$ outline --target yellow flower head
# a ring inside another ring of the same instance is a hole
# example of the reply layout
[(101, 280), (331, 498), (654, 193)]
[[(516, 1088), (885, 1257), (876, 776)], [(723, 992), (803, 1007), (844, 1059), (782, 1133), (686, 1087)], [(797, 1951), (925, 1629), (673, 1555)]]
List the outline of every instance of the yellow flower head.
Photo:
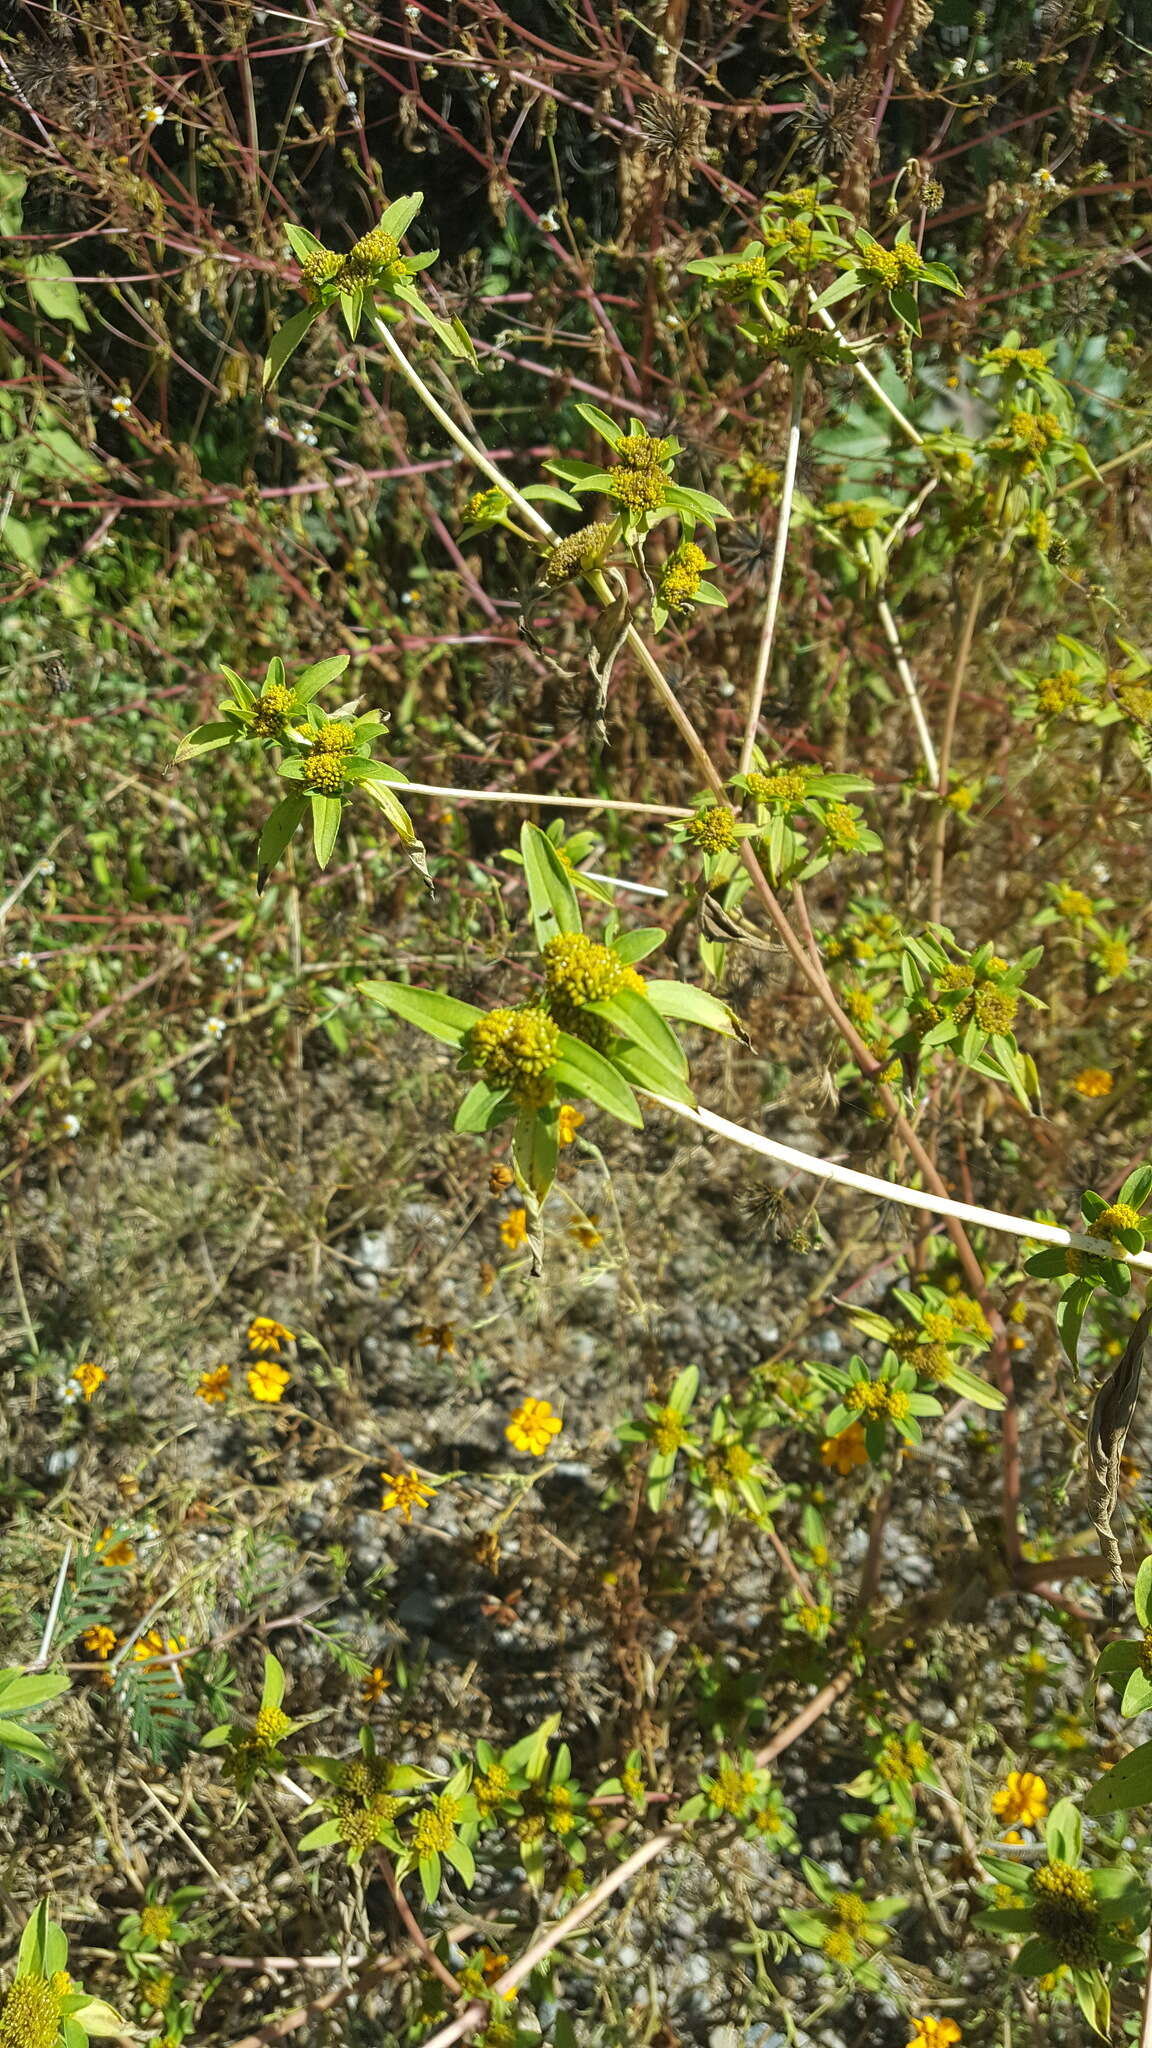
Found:
[(426, 1508), (434, 1497), (435, 1487), (421, 1477), (414, 1467), (397, 1475), (383, 1474), (385, 1488), (381, 1504), (381, 1511), (399, 1509), (406, 1522), (410, 1522), (413, 1508)]
[(126, 1538), (114, 1543), (110, 1540), (114, 1533), (111, 1526), (106, 1526), (96, 1543), (95, 1548), (102, 1564), (108, 1567), (118, 1567), (127, 1568), (136, 1564), (136, 1555), (133, 1545)]
[(511, 1209), (502, 1220), (500, 1226), (500, 1234), (502, 1242), (509, 1251), (515, 1250), (527, 1241), (527, 1212), (523, 1206)]
[(151, 1628), (133, 1645), (132, 1654), (134, 1662), (149, 1663), (154, 1659), (176, 1655), (187, 1647), (187, 1638), (183, 1635), (165, 1637), (159, 1629)]
[(258, 1362), (246, 1375), (248, 1389), (254, 1399), (267, 1403), (278, 1403), (289, 1383), (290, 1374), (273, 1361), (265, 1359)]
[(929, 2015), (910, 2020), (915, 2030), (906, 2048), (950, 2048), (962, 2039), (961, 2030), (952, 2019), (938, 2019)]
[(558, 1141), (561, 1146), (573, 1144), (577, 1131), (585, 1121), (584, 1115), (569, 1104), (561, 1104), (558, 1115)]
[(515, 1449), (537, 1456), (545, 1455), (550, 1446), (551, 1439), (561, 1431), (563, 1425), (560, 1417), (553, 1413), (550, 1401), (528, 1397), (514, 1412), (505, 1431), (505, 1436)]
[(990, 1803), (993, 1812), (1010, 1827), (1021, 1826), (1031, 1828), (1040, 1824), (1046, 1816), (1048, 1808), (1048, 1791), (1045, 1781), (1036, 1773), (1012, 1771), (1008, 1774), (1005, 1784), (992, 1795)]
[(361, 1691), (362, 1701), (365, 1706), (370, 1706), (378, 1702), (390, 1687), (390, 1680), (386, 1677), (382, 1667), (375, 1665), (362, 1681)]
[(855, 1468), (868, 1462), (868, 1456), (863, 1425), (856, 1421), (836, 1437), (823, 1439), (820, 1449), (821, 1462), (844, 1477)]
[(210, 1405), (224, 1403), (231, 1383), (231, 1367), (225, 1363), (202, 1375), (195, 1391), (198, 1398)]
[(90, 1401), (96, 1392), (109, 1376), (106, 1369), (94, 1363), (86, 1361), (76, 1367), (72, 1376), (79, 1386), (86, 1401)]
[(1107, 1070), (1095, 1067), (1089, 1067), (1080, 1071), (1073, 1079), (1072, 1086), (1082, 1096), (1089, 1099), (1100, 1099), (1110, 1094), (1114, 1086), (1114, 1076)]
[(116, 1635), (112, 1629), (104, 1625), (94, 1625), (82, 1633), (81, 1640), (83, 1646), (90, 1656), (105, 1660), (110, 1657), (116, 1646)]
[(294, 1334), (279, 1322), (269, 1317), (257, 1317), (251, 1322), (246, 1336), (249, 1352), (278, 1354), (283, 1343), (294, 1341)]

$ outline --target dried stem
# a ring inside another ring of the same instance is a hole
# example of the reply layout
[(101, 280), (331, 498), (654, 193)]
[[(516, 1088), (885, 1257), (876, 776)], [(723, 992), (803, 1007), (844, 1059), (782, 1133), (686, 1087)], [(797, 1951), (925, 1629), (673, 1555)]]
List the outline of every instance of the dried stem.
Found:
[(772, 655), (789, 534), (800, 441), (804, 396), (806, 365), (802, 358), (794, 364), (792, 378), (792, 400), (788, 440), (767, 600), (761, 630), (751, 696), (739, 764), (740, 774), (747, 773), (752, 761)]

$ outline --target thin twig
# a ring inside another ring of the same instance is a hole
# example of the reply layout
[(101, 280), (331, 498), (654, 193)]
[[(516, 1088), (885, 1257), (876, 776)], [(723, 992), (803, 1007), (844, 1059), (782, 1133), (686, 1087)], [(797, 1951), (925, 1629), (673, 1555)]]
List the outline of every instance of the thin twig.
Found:
[(925, 765), (932, 787), (939, 789), (941, 769), (928, 726), (916, 682), (904, 652), (895, 620), (885, 597), (881, 593), (877, 598), (877, 612), (891, 652), (896, 670), (907, 699)]
[(403, 794), (425, 794), (445, 797), (453, 801), (483, 801), (494, 804), (522, 803), (528, 805), (603, 811), (617, 811), (672, 818), (687, 818), (693, 815), (690, 809), (616, 799), (512, 790), (463, 788), (441, 785), (431, 785), (408, 780), (394, 786)]
[(805, 365), (802, 359), (797, 361), (793, 370), (790, 422), (767, 600), (761, 629), (752, 688), (739, 764), (739, 773), (746, 774), (751, 766), (772, 655), (789, 534), (798, 459), (805, 384)]
[(34, 1671), (47, 1663), (72, 1555), (72, 1544), (70, 1540), (66, 1545), (59, 1571), (37, 1658), (29, 1669)]

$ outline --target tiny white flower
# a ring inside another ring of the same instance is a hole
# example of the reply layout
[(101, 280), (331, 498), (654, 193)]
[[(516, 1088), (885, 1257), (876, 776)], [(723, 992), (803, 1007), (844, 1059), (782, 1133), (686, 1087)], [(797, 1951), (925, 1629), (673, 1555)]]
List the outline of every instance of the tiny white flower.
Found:
[(541, 231), (549, 233), (555, 233), (559, 225), (555, 211), (551, 209), (540, 217), (539, 224)]
[(1056, 179), (1052, 171), (1045, 167), (1041, 167), (1033, 174), (1031, 182), (1040, 189), (1049, 189), (1055, 185)]
[(75, 1379), (71, 1379), (61, 1388), (60, 1399), (66, 1405), (73, 1405), (82, 1398), (82, 1388)]
[(675, 315), (670, 313), (666, 317), (666, 325), (673, 328), (677, 328), (681, 324), (679, 318)]
[(38, 863), (37, 872), (38, 875), (47, 877), (53, 875), (56, 870), (56, 865), (54, 861), (50, 859), (45, 859)]
[(79, 1043), (80, 1049), (86, 1050), (91, 1048), (93, 1041), (91, 1035), (86, 1033), (80, 1038)]
[(989, 67), (984, 60), (978, 59), (974, 62), (973, 69), (975, 75), (982, 76), (987, 75)]
[(500, 83), (499, 76), (491, 71), (485, 71), (480, 76), (480, 82), (490, 90), (496, 89)]
[(217, 1040), (223, 1036), (227, 1028), (226, 1020), (212, 1015), (206, 1020), (205, 1029), (206, 1035)]
[(163, 124), (165, 117), (163, 109), (157, 105), (153, 105), (143, 110), (141, 118), (146, 127), (154, 129)]
[(315, 447), (319, 439), (311, 427), (304, 425), (295, 430), (295, 439), (300, 446)]
[(958, 78), (964, 76), (966, 71), (967, 65), (966, 59), (959, 57), (953, 60), (950, 67), (951, 76)]
[(354, 90), (350, 89), (344, 93), (345, 104), (351, 107), (356, 107), (358, 103), (357, 93)]
[(406, 5), (404, 9), (405, 18), (414, 27), (419, 25), (421, 14), (419, 6), (415, 5)]
[(63, 1134), (68, 1137), (74, 1137), (78, 1135), (81, 1127), (80, 1119), (75, 1114), (67, 1114), (62, 1121)]
[(115, 416), (122, 418), (128, 415), (132, 409), (132, 401), (127, 397), (121, 394), (113, 398), (110, 405), (110, 410)]
[(664, 57), (670, 54), (670, 46), (666, 40), (662, 37), (658, 37), (655, 42), (654, 46), (655, 54), (660, 57)]
[(15, 966), (20, 971), (29, 971), (35, 967), (35, 957), (31, 952), (23, 951), (16, 955)]
[(274, 415), (268, 414), (264, 414), (262, 422), (263, 426), (266, 431), (271, 432), (277, 431), (279, 427), (279, 421)]

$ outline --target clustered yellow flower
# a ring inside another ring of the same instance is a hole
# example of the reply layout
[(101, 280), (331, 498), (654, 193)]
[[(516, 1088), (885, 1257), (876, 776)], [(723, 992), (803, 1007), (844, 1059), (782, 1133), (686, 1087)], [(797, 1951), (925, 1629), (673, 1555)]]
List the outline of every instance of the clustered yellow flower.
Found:
[(552, 1099), (555, 1086), (550, 1071), (559, 1053), (559, 1029), (552, 1017), (539, 1007), (527, 1006), (517, 1009), (501, 1007), (478, 1019), (463, 1040), (469, 1065), (479, 1069), (488, 1085), (495, 1090), (508, 1090), (522, 1108), (540, 1108)]
[(106, 1526), (95, 1545), (95, 1550), (103, 1566), (128, 1568), (136, 1563), (136, 1553), (131, 1542), (126, 1539), (112, 1542), (114, 1532), (111, 1526)]
[(79, 1364), (74, 1370), (72, 1377), (78, 1385), (86, 1401), (90, 1401), (93, 1396), (109, 1377), (107, 1370), (101, 1366), (86, 1360)]
[(116, 1636), (114, 1631), (105, 1625), (95, 1625), (82, 1632), (81, 1643), (89, 1655), (104, 1661), (110, 1657), (116, 1646)]
[(196, 1396), (208, 1405), (221, 1404), (225, 1401), (231, 1382), (231, 1367), (226, 1362), (214, 1369), (203, 1373), (195, 1390)]
[(527, 1396), (512, 1415), (505, 1431), (506, 1439), (518, 1450), (534, 1456), (542, 1456), (549, 1450), (552, 1438), (559, 1434), (563, 1426), (561, 1418), (555, 1414), (549, 1401)]
[(671, 611), (687, 609), (696, 597), (702, 577), (710, 565), (703, 551), (694, 542), (682, 541), (664, 563), (657, 584), (657, 598)]
[(1042, 1777), (1035, 1773), (1011, 1771), (1008, 1775), (1004, 1785), (993, 1793), (990, 1802), (992, 1810), (1008, 1827), (1036, 1827), (1045, 1819), (1048, 1808), (1048, 1789)]
[(413, 1508), (425, 1509), (431, 1502), (435, 1493), (434, 1485), (423, 1479), (414, 1467), (397, 1474), (383, 1474), (384, 1486), (381, 1508), (383, 1512), (399, 1509), (405, 1521), (410, 1523)]

